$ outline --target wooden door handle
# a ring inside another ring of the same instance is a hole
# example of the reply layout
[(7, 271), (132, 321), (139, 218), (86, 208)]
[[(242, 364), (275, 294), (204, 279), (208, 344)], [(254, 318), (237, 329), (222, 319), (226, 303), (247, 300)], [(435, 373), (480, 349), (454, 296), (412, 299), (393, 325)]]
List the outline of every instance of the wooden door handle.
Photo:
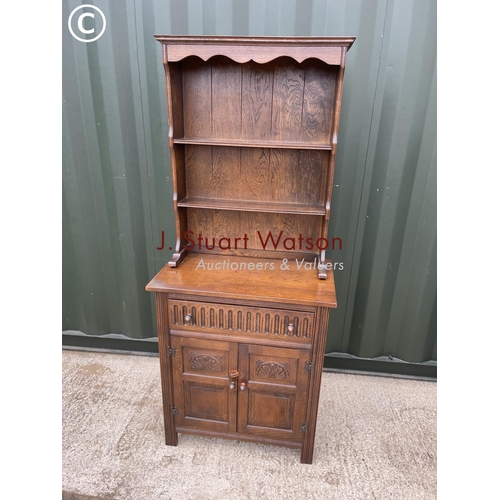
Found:
[(231, 379), (235, 379), (241, 376), (241, 372), (240, 372), (236, 370), (232, 370), (229, 375), (229, 376)]

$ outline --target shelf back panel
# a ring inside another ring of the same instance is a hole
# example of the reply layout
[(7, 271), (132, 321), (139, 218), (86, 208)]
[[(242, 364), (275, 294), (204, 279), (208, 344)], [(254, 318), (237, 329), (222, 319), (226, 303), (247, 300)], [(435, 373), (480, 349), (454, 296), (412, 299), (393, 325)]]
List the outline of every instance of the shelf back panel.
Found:
[[(182, 66), (183, 124), (185, 138), (200, 139), (228, 139), (302, 142), (306, 144), (331, 144), (335, 89), (339, 66), (330, 66), (318, 60), (307, 60), (301, 63), (287, 57), (282, 57), (265, 64), (251, 62), (240, 64), (222, 56), (216, 56), (205, 62), (196, 57), (188, 57), (181, 62), (170, 64)], [(175, 139), (183, 138), (177, 130)], [(182, 105), (178, 100), (177, 107)]]
[(324, 186), (327, 180), (329, 155), (329, 151), (312, 150), (218, 147), (185, 145), (186, 191), (188, 197), (197, 198), (233, 200), (255, 202), (274, 202), (307, 205), (325, 205), (325, 191)]
[[(196, 243), (194, 251), (206, 251), (212, 254), (243, 255), (261, 257), (276, 257), (282, 255), (301, 253), (311, 255), (320, 253), (317, 247), (320, 235), (323, 217), (319, 216), (257, 212), (245, 212), (191, 208), (187, 208), (187, 223), (188, 231), (192, 231), (188, 237)], [(205, 248), (206, 244), (209, 248), (215, 245), (215, 249)], [(197, 241), (201, 234), (201, 242)], [(200, 242), (202, 248), (197, 247)], [(246, 245), (244, 240), (247, 236)]]

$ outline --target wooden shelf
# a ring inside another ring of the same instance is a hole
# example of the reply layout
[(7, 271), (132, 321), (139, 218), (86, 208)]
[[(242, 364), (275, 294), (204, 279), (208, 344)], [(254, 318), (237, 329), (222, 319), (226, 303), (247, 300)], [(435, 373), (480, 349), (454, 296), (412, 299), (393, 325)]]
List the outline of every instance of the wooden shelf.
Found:
[(228, 200), (187, 197), (177, 203), (178, 207), (202, 208), (209, 209), (237, 211), (258, 212), (287, 213), (292, 214), (315, 215), (325, 216), (325, 207), (320, 205), (302, 205), (295, 203), (263, 202), (234, 200)]
[(174, 144), (181, 144), (200, 145), (215, 146), (238, 147), (264, 148), (285, 149), (321, 150), (332, 150), (332, 144), (318, 144), (302, 142), (290, 142), (272, 141), (260, 140), (260, 141), (237, 139), (222, 139), (200, 138), (179, 138), (177, 139), (173, 139)]

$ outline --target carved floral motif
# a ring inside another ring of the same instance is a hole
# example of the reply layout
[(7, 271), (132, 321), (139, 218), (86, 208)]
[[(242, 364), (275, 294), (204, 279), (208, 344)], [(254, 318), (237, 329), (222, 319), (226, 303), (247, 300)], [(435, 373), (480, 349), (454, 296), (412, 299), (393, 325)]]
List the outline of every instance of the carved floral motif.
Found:
[(285, 380), (290, 378), (290, 367), (288, 364), (284, 364), (276, 362), (258, 360), (256, 364), (256, 376), (264, 378), (264, 377), (276, 379), (281, 379)]
[(218, 372), (222, 371), (222, 356), (215, 356), (203, 353), (189, 352), (189, 367), (193, 370), (201, 371)]

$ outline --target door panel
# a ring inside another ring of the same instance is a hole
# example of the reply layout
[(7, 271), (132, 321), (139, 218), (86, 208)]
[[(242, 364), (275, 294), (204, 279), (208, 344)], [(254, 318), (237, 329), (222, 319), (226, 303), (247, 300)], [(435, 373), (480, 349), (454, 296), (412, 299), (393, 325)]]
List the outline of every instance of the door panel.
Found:
[(238, 390), (238, 432), (264, 436), (270, 438), (299, 442), (303, 439), (299, 429), (300, 422), (305, 422), (308, 375), (305, 366), (311, 354), (306, 350), (270, 347), (239, 344), (239, 369), (241, 373), (239, 384), (246, 383), (245, 390)]
[(260, 390), (256, 388), (250, 389), (248, 395), (248, 425), (255, 427), (277, 428), (287, 430), (293, 429), (293, 418), (295, 402), (295, 394), (277, 393), (274, 387), (267, 390)]
[(176, 425), (183, 427), (225, 432), (236, 432), (237, 391), (230, 390), (229, 370), (237, 368), (237, 344), (193, 338), (172, 336), (172, 345), (175, 349), (175, 354), (172, 359), (174, 387), (174, 404), (177, 408)]

